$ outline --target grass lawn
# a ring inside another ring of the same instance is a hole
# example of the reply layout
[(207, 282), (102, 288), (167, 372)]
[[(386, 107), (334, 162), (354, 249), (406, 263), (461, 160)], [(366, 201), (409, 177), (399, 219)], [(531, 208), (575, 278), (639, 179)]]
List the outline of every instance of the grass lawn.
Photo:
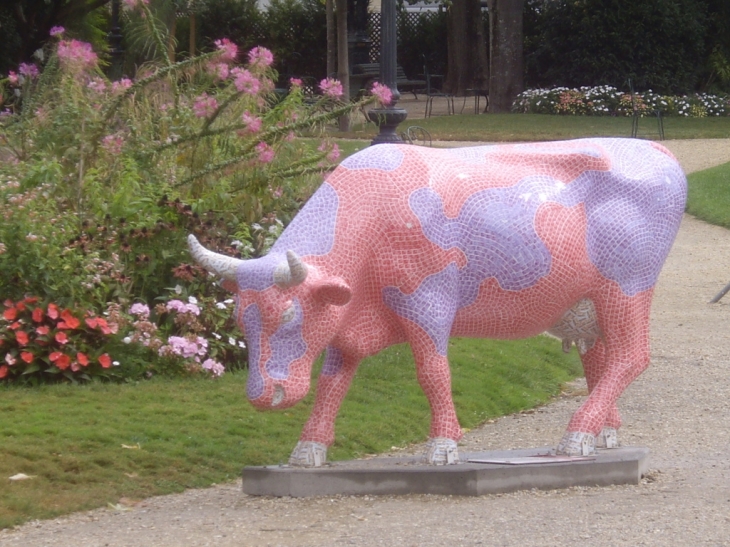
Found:
[[(631, 117), (564, 116), (531, 114), (468, 114), (470, 115), (437, 116), (426, 119), (408, 119), (399, 126), (399, 131), (404, 131), (411, 125), (421, 126), (429, 132), (434, 140), (478, 141), (493, 142), (548, 140), (559, 140), (586, 137), (629, 137), (631, 133)], [(730, 117), (695, 118), (677, 117), (666, 117), (664, 121), (665, 137), (671, 139), (730, 138)], [(332, 133), (333, 137), (371, 139), (378, 133), (372, 124), (355, 126), (350, 133)], [(657, 121), (653, 118), (641, 118), (639, 125), (638, 138), (658, 139)]]
[[(244, 399), (246, 375), (240, 372), (214, 380), (186, 379), (155, 379), (135, 384), (56, 385), (36, 388), (0, 387), (0, 528), (118, 502), (122, 497), (136, 499), (201, 487), (236, 478), (244, 465), (286, 462), (312, 406), (312, 395), (293, 409), (276, 412), (257, 412)], [(471, 428), (492, 417), (512, 413), (544, 403), (559, 392), (562, 384), (581, 374), (577, 353), (563, 354), (558, 341), (543, 337), (520, 341), (453, 339), (450, 346), (454, 396), (462, 427)], [(337, 420), (337, 440), (329, 455), (332, 460), (350, 458), (422, 441), (428, 436), (429, 407), (417, 383), (410, 348), (397, 345), (363, 362)], [(17, 472), (32, 476), (30, 480), (8, 481)]]
[(688, 195), (687, 212), (707, 222), (728, 228), (730, 228), (730, 162), (707, 170), (689, 174), (688, 179), (689, 186)]

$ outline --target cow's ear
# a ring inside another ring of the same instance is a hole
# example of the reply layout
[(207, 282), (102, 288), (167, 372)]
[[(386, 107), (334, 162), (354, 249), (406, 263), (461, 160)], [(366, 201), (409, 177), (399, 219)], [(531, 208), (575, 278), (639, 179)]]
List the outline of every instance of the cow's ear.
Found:
[(328, 304), (338, 306), (346, 305), (351, 299), (352, 295), (352, 290), (345, 281), (338, 277), (331, 277), (326, 279), (316, 282), (313, 288), (315, 299), (324, 304)]

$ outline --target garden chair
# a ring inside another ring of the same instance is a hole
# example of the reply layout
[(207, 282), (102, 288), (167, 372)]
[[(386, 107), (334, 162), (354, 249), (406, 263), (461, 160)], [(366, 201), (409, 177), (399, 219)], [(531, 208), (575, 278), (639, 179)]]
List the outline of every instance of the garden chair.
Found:
[[(631, 138), (637, 138), (639, 121), (642, 113), (637, 102), (631, 78), (628, 82), (630, 90), (633, 115), (632, 113), (632, 127)], [(652, 114), (657, 117), (659, 140), (665, 140), (662, 111), (659, 109), (653, 109)]]
[(424, 77), (426, 84), (426, 89), (420, 91), (426, 95), (426, 104), (424, 117), (429, 118), (432, 113), (434, 98), (445, 98), (447, 105), (447, 111), (449, 115), (455, 114), (454, 97), (451, 93), (446, 93), (437, 88), (432, 85), (431, 80), (433, 78), (440, 79), (443, 83), (443, 76), (430, 74), (426, 60), (424, 55)]

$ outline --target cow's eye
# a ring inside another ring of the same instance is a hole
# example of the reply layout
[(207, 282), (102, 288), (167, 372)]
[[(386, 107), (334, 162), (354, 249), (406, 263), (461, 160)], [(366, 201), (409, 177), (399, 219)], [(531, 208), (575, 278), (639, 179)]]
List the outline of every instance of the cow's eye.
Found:
[(282, 314), (282, 323), (286, 323), (291, 321), (294, 319), (295, 315), (295, 309), (293, 304), (291, 304), (286, 308)]

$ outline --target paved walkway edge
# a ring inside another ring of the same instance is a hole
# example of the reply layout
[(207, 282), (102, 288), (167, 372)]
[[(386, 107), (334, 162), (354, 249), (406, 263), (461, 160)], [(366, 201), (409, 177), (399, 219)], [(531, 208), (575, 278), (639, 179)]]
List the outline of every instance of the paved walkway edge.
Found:
[[(321, 468), (297, 468), (284, 465), (255, 467), (246, 467), (243, 471), (243, 492), (250, 495), (304, 497), (344, 495), (386, 495), (429, 494), (471, 496), (535, 489), (548, 490), (579, 486), (600, 486), (638, 484), (648, 468), (649, 449), (637, 447), (623, 447), (609, 450), (599, 450), (595, 459), (553, 463), (503, 464), (487, 463), (465, 463), (447, 466), (435, 466), (420, 464), (417, 457), (381, 458), (333, 463)], [(548, 454), (549, 448), (485, 452), (462, 454), (462, 461), (522, 458)]]

